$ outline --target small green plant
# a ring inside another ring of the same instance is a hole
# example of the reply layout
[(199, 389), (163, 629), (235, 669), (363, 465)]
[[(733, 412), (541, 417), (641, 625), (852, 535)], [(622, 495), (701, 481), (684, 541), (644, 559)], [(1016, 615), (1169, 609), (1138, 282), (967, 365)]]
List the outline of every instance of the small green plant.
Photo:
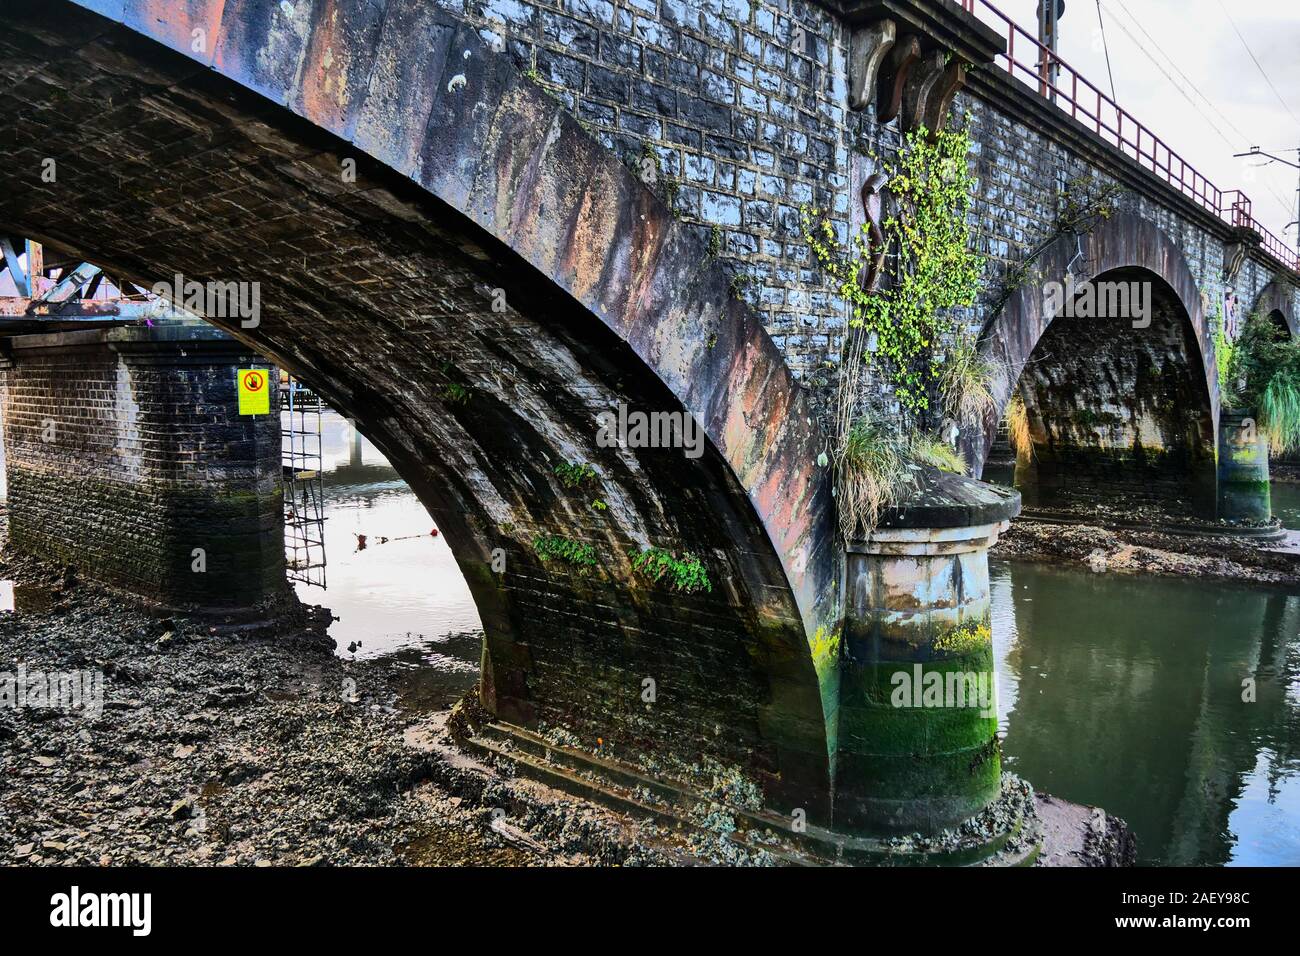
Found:
[(977, 652), (989, 646), (992, 638), (989, 624), (981, 622), (967, 621), (950, 630), (936, 638), (933, 643), (934, 650), (949, 654), (969, 654)]
[(563, 536), (549, 535), (539, 535), (533, 542), (533, 550), (543, 562), (555, 559), (568, 564), (583, 572), (598, 565), (595, 550), (589, 545)]
[(711, 227), (708, 244), (708, 253), (710, 258), (717, 258), (720, 254), (722, 250), (723, 234), (721, 227), (715, 224)]
[(663, 193), (662, 198), (676, 219), (679, 214), (677, 207), (677, 201), (680, 193), (681, 185), (675, 180), (666, 176), (661, 179), (663, 184), (662, 191)]
[(554, 473), (565, 487), (575, 488), (587, 481), (597, 479), (598, 475), (592, 467), (585, 463), (575, 463), (563, 462), (555, 466)]
[(701, 591), (712, 592), (712, 586), (704, 566), (698, 558), (690, 552), (684, 552), (680, 559), (670, 552), (659, 548), (648, 548), (632, 556), (632, 566), (635, 571), (645, 574), (657, 582), (667, 579), (674, 589), (686, 593)]
[(594, 510), (602, 512), (608, 510), (608, 506), (606, 502), (599, 498), (591, 500), (591, 506)]
[(732, 275), (730, 282), (730, 289), (733, 297), (739, 300), (744, 300), (746, 292), (751, 285), (754, 284), (754, 277), (747, 273), (737, 272)]
[(463, 404), (467, 402), (469, 397), (469, 390), (464, 386), (458, 383), (453, 382), (445, 385), (442, 390), (442, 396), (445, 401), (452, 404)]

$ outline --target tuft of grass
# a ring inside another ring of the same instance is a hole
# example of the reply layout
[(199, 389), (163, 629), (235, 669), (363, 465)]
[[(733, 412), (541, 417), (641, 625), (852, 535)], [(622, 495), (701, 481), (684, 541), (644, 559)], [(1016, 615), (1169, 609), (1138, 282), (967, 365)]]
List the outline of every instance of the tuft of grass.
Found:
[(1026, 404), (1021, 396), (1018, 394), (1013, 396), (1008, 406), (1007, 413), (1008, 435), (1010, 443), (1018, 458), (1028, 461), (1033, 459), (1034, 450)]
[(942, 471), (964, 475), (967, 467), (966, 459), (962, 453), (937, 437), (918, 432), (910, 436), (907, 449), (909, 457), (916, 462), (934, 467)]
[(871, 531), (876, 525), (881, 510), (896, 501), (901, 491), (911, 479), (904, 450), (898, 438), (876, 423), (858, 419), (848, 430), (836, 452), (836, 496), (838, 517), (841, 533), (846, 540)]
[(981, 353), (973, 336), (962, 336), (949, 351), (942, 368), (940, 380), (940, 389), (946, 414), (958, 422), (967, 423), (981, 422), (997, 406), (992, 385), (1001, 371), (1000, 364), (988, 355)]
[(632, 566), (634, 570), (645, 574), (657, 582), (667, 579), (675, 590), (687, 593), (699, 591), (712, 592), (712, 586), (703, 563), (691, 552), (684, 552), (680, 559), (670, 552), (659, 548), (648, 548), (632, 556)]
[(1300, 369), (1293, 367), (1283, 367), (1274, 373), (1260, 394), (1256, 414), (1258, 425), (1269, 438), (1271, 455), (1284, 454), (1300, 446)]

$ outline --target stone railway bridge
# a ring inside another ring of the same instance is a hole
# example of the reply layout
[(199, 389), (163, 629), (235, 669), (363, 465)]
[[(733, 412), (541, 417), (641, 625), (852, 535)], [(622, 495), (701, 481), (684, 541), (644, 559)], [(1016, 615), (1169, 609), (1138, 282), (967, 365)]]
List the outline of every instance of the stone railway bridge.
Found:
[[(925, 801), (955, 792), (951, 768), (989, 750), (990, 725), (935, 732), (934, 775), (917, 771), (918, 753), (876, 745), (863, 676), (835, 657), (846, 614), (883, 571), (836, 540), (821, 383), (843, 340), (844, 306), (814, 268), (798, 222), (803, 203), (831, 210), (842, 236), (861, 225), (869, 152), (897, 150), (901, 129), (967, 115), (978, 185), (971, 227), (989, 263), (986, 297), (967, 319), (1010, 370), (998, 398), (1024, 394), (1046, 455), (1073, 434), (1100, 451), (1106, 475), (1131, 464), (1134, 442), (1178, 452), (1178, 474), (1129, 469), (1134, 486), (1193, 483), (1213, 460), (1219, 408), (1209, 320), (1221, 304), (1274, 311), (1294, 330), (1298, 315), (1295, 264), (1258, 232), (1241, 198), (1158, 174), (1008, 72), (1005, 34), (950, 0), (616, 0), (186, 0), (0, 0), (0, 232), (36, 239), (147, 285), (172, 278), (260, 283), (259, 322), (212, 321), (317, 389), (389, 457), (444, 531), (478, 604), (485, 631), (482, 694), (486, 709), (508, 725), (604, 740), (617, 760), (685, 778), (734, 765), (759, 782), (767, 808), (847, 831), (945, 826), (992, 799)], [(1157, 290), (1150, 328), (1108, 330), (1045, 315), (1039, 288), (1001, 291), (1036, 246), (1040, 279), (1138, 277)], [(595, 415), (617, 409), (689, 412), (708, 438), (701, 458), (662, 448), (600, 447)], [(979, 556), (1013, 506), (975, 485), (947, 482), (929, 516), (964, 526)], [(1061, 189), (1079, 179), (1117, 189), (1116, 214), (1085, 235), (1057, 235)], [(635, 569), (633, 557), (650, 548), (701, 556), (713, 590), (683, 594)], [(997, 415), (962, 432), (978, 474), (997, 426)], [(919, 568), (946, 551), (908, 538), (904, 519), (894, 551)], [(958, 561), (971, 586), (948, 610), (980, 614), (981, 571)], [(35, 417), (5, 423), (9, 445), (32, 446)], [(558, 542), (581, 546), (576, 563), (538, 554)], [(654, 704), (642, 700), (646, 677), (658, 687)]]

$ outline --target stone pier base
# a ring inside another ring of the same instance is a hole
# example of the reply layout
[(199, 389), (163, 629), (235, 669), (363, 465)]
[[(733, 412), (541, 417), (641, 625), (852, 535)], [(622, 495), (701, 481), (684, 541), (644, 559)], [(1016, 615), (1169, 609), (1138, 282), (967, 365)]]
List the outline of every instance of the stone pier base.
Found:
[(1244, 524), (1261, 524), (1272, 520), (1269, 464), (1270, 444), (1267, 435), (1257, 427), (1253, 413), (1248, 411), (1223, 411), (1220, 416), (1218, 455), (1218, 518)]
[(939, 832), (979, 813), (999, 796), (1001, 781), (992, 644), (987, 552), (1020, 506), (1020, 495), (957, 476), (929, 471), (920, 476), (915, 494), (884, 514), (871, 535), (848, 544), (844, 641), (839, 661), (839, 732), (833, 803), (836, 829), (866, 835)]
[[(12, 551), (72, 566), (83, 576), (167, 606), (223, 611), (254, 608), (285, 595), (278, 371), (237, 341), (205, 323), (169, 322), (150, 327), (128, 327), (14, 337), (3, 341), (3, 435)], [(265, 367), (271, 414), (239, 415), (236, 376), (241, 367)]]

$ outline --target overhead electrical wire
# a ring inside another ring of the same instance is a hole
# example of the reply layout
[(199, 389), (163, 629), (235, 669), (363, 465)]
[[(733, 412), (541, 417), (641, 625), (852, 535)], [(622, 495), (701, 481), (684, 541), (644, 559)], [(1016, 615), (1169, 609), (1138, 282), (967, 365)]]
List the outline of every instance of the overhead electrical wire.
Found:
[[(1167, 61), (1168, 65), (1182, 80), (1230, 129), (1235, 136), (1235, 140), (1189, 96), (1186, 90), (1152, 54), (1145, 44), (1136, 36), (1116, 14), (1109, 4), (1105, 4), (1106, 11), (1110, 13), (1115, 24), (1125, 33), (1138, 49), (1180, 93), (1209, 124), (1226, 145), (1235, 150), (1245, 143), (1252, 142), (1251, 138), (1232, 122), (1178, 65), (1176, 61), (1164, 50), (1131, 9), (1124, 7), (1118, 7), (1142, 34), (1150, 45)], [(1288, 210), (1288, 215), (1292, 214), (1292, 201), (1282, 196), (1273, 184), (1263, 183), (1265, 187), (1282, 208)], [(1099, 11), (1103, 5), (1102, 0), (1097, 0)], [(1291, 112), (1284, 102), (1283, 106)]]
[(1111, 90), (1112, 100), (1118, 101), (1113, 74), (1107, 39), (1106, 38), (1105, 29), (1100, 0), (1096, 0), (1096, 7), (1108, 74)]
[[(1143, 34), (1150, 45), (1156, 49), (1181, 79), (1182, 84), (1172, 76), (1162, 63), (1153, 56), (1148, 48), (1117, 15), (1114, 9), (1098, 0), (1099, 5), (1104, 5), (1119, 29), (1125, 33), (1138, 49), (1201, 115), (1224, 140), (1226, 144), (1233, 148), (1250, 139), (1225, 115), (1214, 104), (1178, 66), (1176, 61), (1168, 55), (1130, 9), (1118, 7)], [(1187, 92), (1187, 87), (1196, 93), (1231, 129), (1237, 140), (1228, 135), (1212, 117), (1208, 116)]]
[(1242, 45), (1262, 77), (1279, 102), (1287, 111), (1300, 127), (1300, 118), (1283, 98), (1247, 42), (1227, 8), (1221, 0), (1216, 0), (1220, 6)]

